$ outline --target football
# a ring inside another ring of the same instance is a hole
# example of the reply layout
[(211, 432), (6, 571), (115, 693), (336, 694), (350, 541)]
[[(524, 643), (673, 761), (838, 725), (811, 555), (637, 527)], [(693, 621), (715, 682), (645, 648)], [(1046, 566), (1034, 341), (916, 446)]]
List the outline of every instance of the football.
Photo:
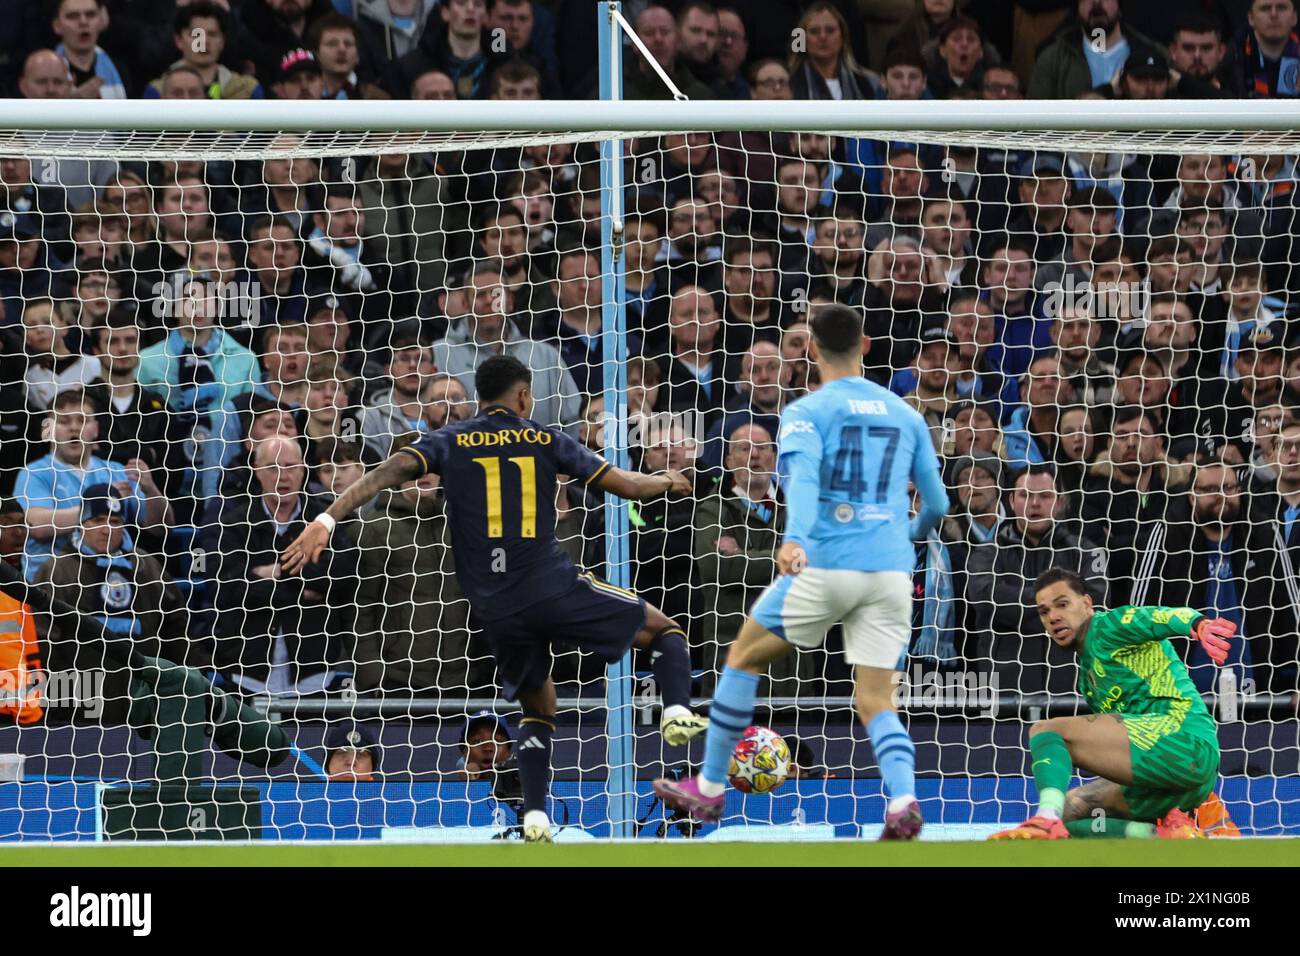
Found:
[(777, 789), (785, 780), (789, 772), (790, 752), (785, 740), (772, 729), (764, 726), (751, 726), (746, 729), (733, 754), (728, 771), (729, 780), (734, 787), (744, 793), (768, 793)]

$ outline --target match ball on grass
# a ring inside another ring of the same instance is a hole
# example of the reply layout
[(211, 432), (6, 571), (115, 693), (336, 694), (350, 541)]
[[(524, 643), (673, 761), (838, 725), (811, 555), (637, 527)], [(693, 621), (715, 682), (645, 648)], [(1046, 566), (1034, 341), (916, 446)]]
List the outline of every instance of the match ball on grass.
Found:
[(745, 793), (768, 793), (777, 789), (785, 780), (789, 772), (790, 758), (789, 747), (781, 736), (770, 728), (762, 726), (750, 726), (744, 732), (733, 753), (728, 772), (730, 782), (738, 790)]

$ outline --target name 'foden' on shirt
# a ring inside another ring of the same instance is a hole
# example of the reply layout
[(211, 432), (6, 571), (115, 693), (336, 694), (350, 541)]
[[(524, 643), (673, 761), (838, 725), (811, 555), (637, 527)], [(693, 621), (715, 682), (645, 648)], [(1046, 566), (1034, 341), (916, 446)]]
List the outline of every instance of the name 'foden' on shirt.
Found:
[(553, 440), (552, 434), (546, 431), (532, 428), (508, 428), (494, 431), (474, 431), (457, 434), (455, 438), (458, 447), (481, 447), (525, 443), (543, 445), (550, 445)]

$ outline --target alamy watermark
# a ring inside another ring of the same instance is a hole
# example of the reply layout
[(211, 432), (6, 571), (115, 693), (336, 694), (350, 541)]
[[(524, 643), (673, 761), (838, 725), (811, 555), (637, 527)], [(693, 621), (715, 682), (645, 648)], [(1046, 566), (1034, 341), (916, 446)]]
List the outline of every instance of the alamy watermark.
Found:
[(994, 672), (958, 669), (954, 670), (927, 669), (923, 664), (915, 663), (907, 670), (895, 673), (894, 705), (906, 711), (978, 708), (981, 716), (996, 717), (998, 712), (1000, 686), (998, 674)]
[(1130, 282), (1122, 280), (1097, 286), (1087, 281), (1077, 281), (1073, 273), (1066, 273), (1062, 280), (1048, 283), (1044, 288), (1046, 315), (1053, 317), (1060, 316), (1063, 309), (1090, 315), (1097, 319), (1135, 319), (1145, 317), (1151, 296), (1150, 284), (1145, 280)]
[(0, 707), (19, 707), (28, 702), (37, 701), (43, 706), (75, 710), (87, 718), (97, 718), (102, 715), (104, 706), (103, 688), (105, 673), (101, 670), (82, 670), (50, 671), (39, 670), (0, 670)]
[(156, 282), (152, 289), (153, 300), (152, 311), (155, 319), (175, 319), (184, 311), (189, 315), (218, 321), (236, 319), (255, 325), (259, 315), (258, 302), (261, 296), (260, 283), (255, 280), (234, 282), (196, 277), (176, 276), (168, 280)]

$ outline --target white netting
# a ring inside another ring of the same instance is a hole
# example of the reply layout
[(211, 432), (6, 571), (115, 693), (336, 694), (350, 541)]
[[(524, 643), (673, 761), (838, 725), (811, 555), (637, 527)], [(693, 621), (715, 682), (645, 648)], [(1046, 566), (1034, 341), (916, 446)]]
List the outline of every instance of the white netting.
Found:
[[(472, 723), (476, 749), (462, 747), (470, 713), (518, 714), (498, 696), (491, 657), (453, 572), (444, 507), (433, 482), (380, 498), (341, 526), (328, 559), (303, 581), (279, 578), (274, 560), (316, 511), (403, 440), (473, 411), (473, 368), (501, 346), (533, 368), (538, 418), (597, 449), (625, 417), (633, 469), (690, 468), (696, 496), (629, 506), (630, 585), (688, 630), (697, 700), (706, 701), (745, 612), (773, 576), (785, 505), (771, 480), (780, 409), (817, 383), (806, 354), (808, 310), (829, 301), (860, 307), (873, 342), (866, 372), (910, 399), (929, 419), (955, 507), (940, 532), (918, 551), (914, 636), (904, 694), (922, 770), (958, 824), (1014, 819), (1021, 806), (995, 783), (1024, 773), (1024, 722), (1076, 709), (1074, 664), (1047, 644), (1027, 590), (1039, 570), (1060, 563), (1082, 572), (1109, 601), (1190, 605), (1241, 619), (1246, 657), (1217, 673), (1193, 656), (1193, 675), (1222, 719), (1223, 771), (1260, 832), (1293, 823), (1296, 801), (1284, 788), (1245, 788), (1244, 775), (1294, 776), (1297, 589), (1290, 541), (1300, 488), (1300, 431), (1290, 433), (1300, 382), (1289, 333), (1295, 281), (1293, 133), (1238, 131), (870, 130), (837, 117), (833, 132), (665, 132), (659, 123), (553, 133), (12, 131), (0, 135), (4, 212), (3, 488), (26, 576), (109, 631), (109, 641), (68, 613), (3, 632), (11, 684), (25, 646), (49, 677), (44, 708), (9, 701), (2, 742), (27, 755), (27, 779), (272, 781), (263, 829), (271, 837), (376, 835), (377, 828), (484, 825), (494, 814), (492, 720)], [(873, 763), (850, 708), (851, 677), (839, 654), (816, 650), (777, 664), (755, 717), (802, 741), (803, 771), (841, 777), (744, 804), (747, 822), (818, 818), (844, 829)], [(561, 700), (555, 759), (557, 816), (608, 833), (606, 673), (598, 661), (561, 647), (554, 670)], [(628, 404), (622, 416), (603, 397), (599, 141), (618, 131), (628, 147), (618, 275), (626, 282)], [(634, 660), (636, 815), (650, 813), (645, 781), (700, 754), (661, 747), (649, 662)], [(557, 500), (557, 538), (578, 565), (606, 575), (607, 519), (600, 497), (570, 485)], [(52, 814), (82, 800), (51, 785), (48, 796), (1, 819), (0, 839), (88, 835), (85, 816)], [(319, 781), (347, 760), (329, 753), (374, 745), (384, 783), (359, 795)], [(214, 675), (230, 697), (176, 689), (129, 650)], [(84, 534), (113, 508), (127, 515), (125, 541)]]

